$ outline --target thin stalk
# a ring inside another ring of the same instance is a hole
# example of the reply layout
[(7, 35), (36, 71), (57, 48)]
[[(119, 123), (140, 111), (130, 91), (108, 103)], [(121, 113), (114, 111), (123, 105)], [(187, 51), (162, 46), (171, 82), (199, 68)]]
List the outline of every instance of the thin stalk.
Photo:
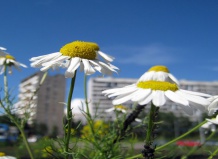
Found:
[(84, 89), (85, 101), (87, 114), (88, 114), (90, 118), (90, 115), (91, 117), (89, 108), (88, 103), (87, 90), (87, 77), (85, 73), (84, 78)]
[(201, 127), (201, 126), (207, 122), (206, 120), (202, 122), (190, 130), (178, 137), (174, 139), (163, 145), (158, 147), (155, 149), (156, 151), (160, 150), (173, 143), (181, 139), (189, 134), (194, 131)]
[(23, 128), (21, 128), (19, 124), (15, 121), (14, 122), (20, 131), (21, 133), (22, 138), (28, 152), (31, 159), (34, 159), (31, 148), (30, 147), (29, 142), (28, 142), (24, 131)]
[[(204, 121), (193, 128), (187, 132), (176, 138), (163, 145), (156, 148), (155, 151), (156, 151), (160, 150), (169, 145), (179, 140), (188, 135), (199, 128), (208, 121), (205, 121), (207, 120)], [(143, 157), (142, 154), (139, 154), (131, 157), (125, 158), (127, 159), (131, 159)], [(218, 148), (214, 153), (214, 154), (218, 153)], [(209, 158), (207, 159), (211, 159), (213, 158)]]
[(97, 149), (101, 151), (101, 147), (100, 146), (97, 142), (95, 134), (93, 127), (93, 123), (94, 123), (90, 113), (88, 100), (87, 89), (87, 76), (85, 73), (84, 78), (84, 90), (85, 102), (86, 108), (87, 122), (91, 130), (92, 135), (94, 140), (92, 144), (94, 144)]
[(213, 158), (218, 152), (218, 148), (207, 158), (209, 159), (213, 159)]
[[(65, 159), (68, 159), (69, 155), (69, 143), (71, 132), (72, 115), (71, 104), (72, 97), (75, 83), (76, 75), (77, 72), (75, 70), (75, 74), (74, 76), (71, 80), (71, 84), (68, 96), (67, 109), (67, 123), (65, 127), (65, 131), (64, 129), (65, 133), (64, 133), (65, 135), (65, 150), (66, 154)], [(67, 133), (66, 131), (67, 129)]]
[(4, 70), (4, 92), (6, 103), (9, 104), (8, 93), (8, 87), (7, 74), (7, 65), (5, 65)]
[(199, 149), (209, 140), (213, 137), (216, 133), (214, 130), (206, 139), (200, 146), (196, 146), (191, 149), (188, 153), (188, 154), (183, 156), (182, 159), (188, 159), (186, 158), (195, 152), (195, 151)]
[(145, 144), (148, 146), (150, 146), (152, 141), (151, 142), (151, 137), (153, 129), (154, 123), (154, 118), (156, 107), (151, 101), (151, 107), (148, 120), (148, 126), (146, 135)]
[(31, 159), (34, 159), (32, 151), (28, 142), (25, 134), (23, 128), (17, 121), (14, 116), (13, 117), (9, 108), (10, 103), (9, 100), (8, 86), (7, 73), (7, 65), (5, 65), (4, 72), (4, 90), (5, 98), (7, 106), (5, 107), (1, 101), (1, 106), (2, 106), (4, 110), (12, 121), (13, 121), (21, 133), (22, 138), (24, 142), (26, 148), (28, 152)]

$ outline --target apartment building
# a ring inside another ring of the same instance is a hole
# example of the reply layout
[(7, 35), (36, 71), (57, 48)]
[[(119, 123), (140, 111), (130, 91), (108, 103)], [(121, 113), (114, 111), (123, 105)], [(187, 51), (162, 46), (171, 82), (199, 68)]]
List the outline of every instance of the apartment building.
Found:
[[(112, 103), (112, 99), (110, 99), (106, 96), (104, 96), (101, 92), (104, 90), (114, 88), (123, 87), (134, 83), (137, 82), (137, 79), (119, 78), (113, 78), (109, 77), (107, 78), (91, 78), (88, 82), (88, 96), (90, 101), (89, 105), (92, 111), (91, 112), (93, 115), (96, 110), (98, 118), (105, 118), (109, 120), (114, 118), (114, 114), (112, 113), (105, 113), (104, 110), (113, 107)], [(199, 92), (206, 93), (212, 95), (218, 95), (218, 81), (211, 82), (195, 81), (181, 80), (179, 81), (180, 85), (181, 90), (182, 89)], [(177, 116), (187, 116), (187, 114), (181, 110), (179, 106), (176, 104), (172, 102), (168, 101), (163, 108), (162, 106), (160, 110), (162, 112), (171, 112), (175, 114)], [(133, 106), (133, 102), (129, 101), (124, 104), (124, 105), (131, 109)], [(196, 118), (195, 116), (200, 114), (198, 113), (197, 113), (191, 117), (190, 116), (191, 120), (195, 120)], [(149, 105), (145, 107), (149, 109)]]
[(21, 118), (28, 117), (28, 124), (33, 124), (34, 121), (38, 124), (42, 124), (46, 125), (47, 129), (48, 129), (47, 134), (51, 134), (53, 130), (57, 131), (59, 135), (62, 134), (63, 125), (64, 109), (64, 105), (59, 102), (65, 102), (65, 96), (66, 80), (64, 76), (59, 74), (53, 75), (47, 75), (42, 85), (39, 85), (44, 73), (38, 72), (22, 80), (19, 86), (18, 102), (15, 104), (16, 112)]

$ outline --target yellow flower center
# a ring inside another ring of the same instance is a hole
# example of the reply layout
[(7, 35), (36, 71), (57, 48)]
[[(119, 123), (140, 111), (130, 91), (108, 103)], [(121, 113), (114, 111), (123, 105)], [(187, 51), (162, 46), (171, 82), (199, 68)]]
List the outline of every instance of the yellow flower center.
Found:
[(127, 108), (125, 106), (121, 105), (117, 105), (113, 107), (116, 109), (127, 110)]
[(5, 153), (1, 152), (0, 151), (0, 156), (5, 156)]
[(163, 81), (141, 81), (137, 83), (137, 87), (145, 89), (159, 90), (164, 91), (170, 90), (174, 92), (178, 90), (179, 89), (177, 85), (175, 84)]
[(4, 56), (6, 57), (4, 58), (14, 60), (16, 59), (12, 56), (8, 54)]
[(156, 65), (158, 66), (154, 66), (149, 69), (148, 72), (151, 71), (159, 72), (160, 71), (164, 72), (169, 73), (169, 71), (167, 67), (166, 66)]
[(91, 42), (75, 41), (70, 43), (69, 43), (64, 46), (60, 49), (60, 51), (63, 55), (73, 57), (78, 57), (86, 59), (94, 60), (95, 59), (97, 54), (96, 55), (96, 51), (100, 50), (99, 49), (99, 46), (95, 43)]

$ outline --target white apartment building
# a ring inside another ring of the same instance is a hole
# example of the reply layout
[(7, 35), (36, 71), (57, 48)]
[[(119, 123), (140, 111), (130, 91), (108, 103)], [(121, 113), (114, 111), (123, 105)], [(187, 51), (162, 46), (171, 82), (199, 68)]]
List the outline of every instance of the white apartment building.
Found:
[[(63, 130), (64, 104), (59, 103), (65, 101), (65, 99), (66, 79), (65, 79), (64, 75), (57, 74), (52, 76), (48, 75), (47, 76), (44, 81), (42, 85), (39, 87), (40, 82), (42, 78), (44, 73), (40, 72), (38, 72), (22, 80), (19, 86), (19, 90), (18, 101), (15, 105), (15, 111), (18, 116), (22, 118), (26, 117), (28, 119), (28, 123), (31, 124), (35, 122), (38, 124), (42, 124), (46, 125), (48, 130), (47, 133), (48, 134), (52, 133), (54, 130), (58, 132), (58, 134), (61, 134)], [(39, 89), (36, 93), (36, 91), (39, 88)]]
[[(105, 118), (109, 120), (115, 117), (113, 113), (105, 113), (104, 110), (113, 107), (112, 103), (112, 99), (110, 99), (106, 96), (104, 96), (101, 92), (104, 90), (113, 88), (117, 88), (129, 85), (134, 83), (137, 82), (137, 79), (119, 78), (113, 78), (110, 77), (106, 78), (91, 78), (88, 82), (88, 96), (90, 101), (89, 105), (92, 111), (91, 110), (92, 115), (96, 114), (99, 118)], [(205, 93), (212, 95), (218, 95), (218, 81), (211, 82), (191, 81), (183, 80), (179, 80), (180, 86), (181, 89)], [(162, 112), (172, 112), (177, 116), (188, 116), (180, 109), (179, 105), (178, 107), (175, 103), (169, 101), (167, 104), (159, 109)], [(124, 105), (131, 109), (132, 108), (134, 103), (133, 104), (130, 100), (124, 104)], [(191, 120), (195, 120), (196, 118), (194, 114), (192, 117), (191, 115)], [(147, 108), (151, 107), (149, 105), (145, 107)]]

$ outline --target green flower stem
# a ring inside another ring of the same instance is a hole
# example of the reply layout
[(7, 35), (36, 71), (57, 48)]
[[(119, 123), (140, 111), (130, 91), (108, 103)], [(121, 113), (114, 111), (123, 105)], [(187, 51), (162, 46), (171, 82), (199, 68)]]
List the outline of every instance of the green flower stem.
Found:
[(31, 159), (34, 159), (33, 154), (28, 141), (27, 140), (24, 130), (16, 121), (15, 119), (14, 122), (18, 128), (21, 133), (22, 138), (28, 152)]
[(213, 131), (206, 139), (200, 146), (196, 146), (191, 149), (186, 156), (185, 154), (181, 159), (188, 159), (186, 158), (195, 152), (195, 151), (199, 149), (210, 139), (216, 134), (216, 131)]
[(64, 147), (66, 154), (65, 159), (68, 159), (69, 155), (69, 143), (71, 132), (72, 117), (71, 102), (73, 93), (74, 87), (76, 76), (77, 71), (75, 71), (75, 75), (74, 76), (71, 80), (71, 84), (68, 96), (67, 109), (67, 118), (66, 116), (67, 123), (65, 127), (64, 133), (65, 135), (65, 149)]
[(6, 103), (9, 104), (9, 100), (8, 97), (9, 99), (8, 94), (8, 87), (7, 74), (7, 67), (5, 64), (4, 73), (4, 91)]
[(85, 100), (87, 115), (88, 113), (89, 117), (91, 116), (88, 104), (87, 90), (87, 77), (85, 73), (84, 78), (84, 90)]
[(218, 152), (218, 148), (207, 158), (209, 159), (213, 159), (213, 158)]
[(153, 129), (154, 123), (154, 119), (156, 107), (151, 101), (151, 107), (148, 120), (148, 126), (146, 135), (145, 144), (148, 146), (150, 146), (152, 142), (151, 139), (152, 141), (151, 137)]
[(4, 73), (4, 89), (5, 99), (7, 106), (5, 107), (2, 102), (1, 100), (0, 103), (2, 107), (9, 117), (14, 124), (16, 125), (20, 132), (24, 143), (27, 150), (31, 159), (34, 159), (32, 151), (26, 137), (24, 130), (21, 123), (21, 125), (20, 125), (15, 118), (11, 113), (11, 111), (9, 107), (10, 104), (9, 99), (8, 85), (7, 74), (7, 67), (5, 64)]
[(86, 112), (87, 118), (86, 116), (87, 122), (91, 130), (92, 135), (94, 140), (92, 143), (99, 151), (102, 151), (100, 146), (97, 142), (96, 135), (95, 137), (95, 132), (93, 128), (93, 124), (94, 122), (92, 118), (90, 113), (88, 100), (87, 89), (87, 76), (85, 73), (84, 78), (84, 94), (85, 98)]
[[(204, 121), (193, 128), (187, 132), (176, 138), (163, 145), (156, 148), (155, 151), (156, 151), (160, 150), (169, 145), (183, 138), (199, 128), (208, 121), (205, 121), (207, 120)], [(131, 157), (125, 158), (127, 159), (131, 159), (143, 157), (142, 154), (139, 154)], [(214, 154), (218, 153), (218, 148), (214, 153)]]

